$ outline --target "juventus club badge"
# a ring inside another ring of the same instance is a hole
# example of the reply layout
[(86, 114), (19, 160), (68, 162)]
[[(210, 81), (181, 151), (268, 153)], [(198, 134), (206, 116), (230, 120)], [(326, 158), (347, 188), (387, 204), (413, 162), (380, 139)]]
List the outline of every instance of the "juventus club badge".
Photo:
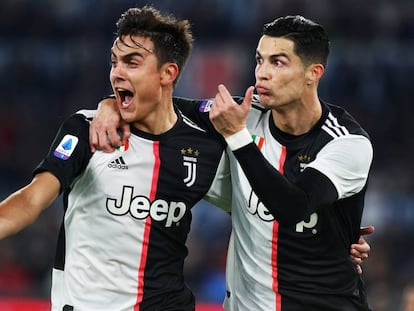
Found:
[(183, 180), (185, 184), (187, 187), (191, 187), (195, 182), (197, 173), (197, 158), (199, 155), (199, 151), (197, 150), (193, 150), (190, 146), (189, 148), (185, 148), (181, 149), (181, 153), (183, 157), (183, 164), (186, 169), (186, 176)]

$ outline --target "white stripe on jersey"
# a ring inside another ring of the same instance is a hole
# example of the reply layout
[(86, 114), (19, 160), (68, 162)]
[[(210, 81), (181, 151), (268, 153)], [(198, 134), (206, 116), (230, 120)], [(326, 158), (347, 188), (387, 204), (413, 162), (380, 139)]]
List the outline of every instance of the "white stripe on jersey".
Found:
[(207, 132), (201, 128), (196, 124), (192, 121), (182, 114), (181, 113), (184, 123), (185, 123), (191, 127), (200, 131), (205, 132)]
[(323, 124), (322, 129), (334, 138), (337, 138), (342, 136), (349, 135), (349, 131), (343, 126), (338, 123), (338, 119), (337, 118), (333, 116), (331, 112), (329, 112), (328, 117), (325, 121), (324, 126)]
[(78, 111), (77, 110), (76, 114), (80, 114), (84, 115), (87, 119), (91, 119), (95, 117), (96, 113), (96, 110), (93, 110), (83, 109)]
[(252, 105), (253, 103), (255, 104), (259, 104), (263, 107), (260, 102), (260, 98), (259, 95), (255, 94), (253, 94), (252, 101)]

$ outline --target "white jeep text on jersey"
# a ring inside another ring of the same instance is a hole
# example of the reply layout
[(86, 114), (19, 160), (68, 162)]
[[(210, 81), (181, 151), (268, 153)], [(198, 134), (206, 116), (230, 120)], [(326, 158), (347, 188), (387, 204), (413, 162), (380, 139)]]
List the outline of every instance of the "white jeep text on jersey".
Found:
[[(246, 206), (248, 212), (252, 215), (257, 215), (262, 220), (267, 222), (274, 221), (275, 218), (263, 203), (259, 199), (255, 193), (251, 189), (248, 203)], [(312, 233), (316, 235), (317, 231), (315, 228), (318, 222), (318, 214), (315, 212), (310, 215), (308, 222), (304, 220), (296, 223), (296, 232), (303, 233), (305, 228), (312, 229)]]
[(112, 214), (119, 216), (127, 214), (129, 212), (131, 216), (137, 219), (144, 219), (149, 216), (156, 221), (161, 221), (166, 220), (165, 227), (171, 227), (172, 223), (177, 223), (184, 217), (186, 210), (186, 205), (182, 202), (168, 202), (162, 199), (157, 199), (152, 202), (145, 196), (133, 196), (133, 191), (134, 187), (128, 186), (123, 186), (121, 200), (117, 206), (117, 199), (113, 198), (107, 198), (106, 203), (107, 210)]

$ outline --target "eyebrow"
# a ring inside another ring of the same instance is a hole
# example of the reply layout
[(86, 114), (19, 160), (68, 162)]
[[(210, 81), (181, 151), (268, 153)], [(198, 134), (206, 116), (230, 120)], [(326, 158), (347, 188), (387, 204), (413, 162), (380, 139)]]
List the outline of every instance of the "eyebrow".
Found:
[[(141, 58), (145, 58), (144, 57), (141, 53), (137, 52), (131, 52), (131, 53), (119, 56), (122, 60), (128, 60), (136, 56)], [(115, 53), (112, 48), (111, 51), (111, 56), (118, 58), (116, 57), (118, 57), (116, 53)]]
[[(289, 59), (289, 56), (285, 53), (275, 53), (277, 54), (272, 54), (268, 57), (271, 58), (284, 57)], [(262, 56), (258, 50), (256, 50), (256, 54), (260, 57), (262, 57)]]

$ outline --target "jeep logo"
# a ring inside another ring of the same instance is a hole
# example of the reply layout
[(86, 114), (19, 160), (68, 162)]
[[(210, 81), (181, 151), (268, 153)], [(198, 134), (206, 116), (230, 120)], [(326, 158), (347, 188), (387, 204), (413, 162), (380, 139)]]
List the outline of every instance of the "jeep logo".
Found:
[[(252, 215), (257, 215), (262, 220), (268, 222), (276, 220), (274, 217), (259, 199), (255, 193), (251, 191), (247, 206), (247, 211)], [(304, 228), (311, 229), (313, 234), (317, 234), (317, 229), (315, 228), (318, 222), (318, 215), (315, 211), (315, 213), (311, 214), (308, 221), (304, 220), (296, 224), (296, 232), (302, 233), (304, 232)]]
[(247, 205), (247, 209), (249, 213), (253, 215), (257, 214), (258, 216), (261, 220), (269, 222), (270, 221), (274, 221), (275, 219), (274, 217), (265, 206), (259, 199), (253, 191), (251, 191), (250, 194), (249, 200)]
[(144, 219), (149, 216), (156, 221), (166, 221), (165, 227), (170, 227), (174, 223), (178, 223), (184, 215), (186, 211), (186, 205), (182, 202), (168, 202), (162, 199), (158, 199), (152, 202), (146, 196), (137, 196), (133, 197), (133, 187), (129, 186), (123, 186), (122, 195), (119, 204), (117, 204), (117, 199), (111, 198), (107, 198), (106, 203), (106, 207), (109, 212), (114, 215), (119, 216), (125, 215), (129, 212), (131, 216), (137, 219)]

